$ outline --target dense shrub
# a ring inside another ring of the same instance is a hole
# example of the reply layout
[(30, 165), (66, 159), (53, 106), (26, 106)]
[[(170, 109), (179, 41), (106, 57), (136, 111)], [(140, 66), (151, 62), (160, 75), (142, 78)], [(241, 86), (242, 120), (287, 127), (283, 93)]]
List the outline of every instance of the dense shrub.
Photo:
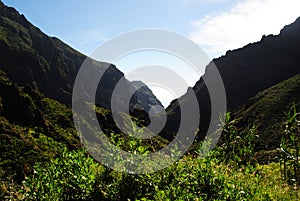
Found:
[(50, 162), (45, 164), (39, 163), (34, 166), (34, 172), (31, 176), (27, 177), (24, 183), (24, 190), (26, 194), (26, 198), (32, 200), (72, 200), (87, 199), (92, 191), (96, 176), (97, 172), (97, 168), (98, 164), (94, 163), (93, 159), (87, 156), (84, 151), (68, 151), (65, 147), (61, 152), (60, 156), (54, 159), (51, 159)]
[(230, 113), (227, 113), (224, 121), (222, 127), (222, 133), (221, 138), (219, 144), (213, 152), (213, 156), (217, 158), (221, 161), (227, 164), (232, 164), (233, 166), (238, 168), (245, 165), (252, 165), (255, 163), (254, 156), (254, 141), (255, 137), (258, 137), (256, 127), (254, 126), (246, 128), (240, 128), (237, 126), (238, 122), (236, 119), (231, 119)]
[[(223, 130), (223, 134), (232, 141), (224, 141), (205, 158), (198, 157), (188, 154), (184, 156), (178, 161), (164, 169), (150, 174), (132, 174), (116, 171), (103, 166), (93, 161), (83, 150), (77, 151), (70, 151), (65, 148), (60, 151), (60, 155), (48, 163), (37, 163), (34, 167), (35, 172), (26, 178), (23, 187), (22, 194), (17, 199), (38, 200), (157, 200), (298, 200), (300, 195), (298, 189), (288, 185), (285, 181), (280, 173), (280, 163), (274, 163), (267, 165), (260, 165), (253, 162), (253, 145), (251, 144), (256, 134), (255, 128), (251, 128), (247, 130), (241, 130), (236, 127), (235, 121), (230, 119), (230, 115), (227, 115)], [(123, 148), (132, 153), (148, 154), (149, 149), (148, 145), (143, 144), (141, 140), (127, 139), (122, 139), (122, 135), (111, 135), (110, 139), (116, 145)], [(292, 148), (287, 150), (292, 153)]]

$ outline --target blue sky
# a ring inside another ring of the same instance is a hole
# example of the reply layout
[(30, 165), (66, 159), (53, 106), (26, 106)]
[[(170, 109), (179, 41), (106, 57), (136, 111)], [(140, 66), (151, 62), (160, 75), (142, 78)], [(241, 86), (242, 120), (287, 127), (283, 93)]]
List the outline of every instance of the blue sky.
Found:
[(300, 0), (125, 0), (113, 0), (109, 1), (91, 0), (86, 1), (78, 0), (45, 0), (41, 1), (31, 0), (3, 0), (4, 3), (14, 7), (36, 26), (49, 35), (58, 37), (62, 40), (76, 49), (86, 54), (90, 54), (98, 45), (116, 35), (133, 30), (147, 28), (160, 28), (165, 29), (179, 33), (193, 40), (197, 43), (212, 57), (217, 57), (223, 54), (230, 49), (235, 49), (260, 39), (262, 35), (277, 34), (284, 25), (292, 23), (300, 14), (299, 10), (300, 4)]
[[(278, 34), (284, 26), (293, 22), (300, 16), (299, 7), (300, 9), (300, 0), (117, 0), (106, 1), (94, 0), (40, 0), (2, 0), (6, 5), (13, 6), (31, 22), (47, 34), (51, 36), (56, 36), (74, 48), (87, 55), (91, 54), (99, 45), (113, 37), (129, 31), (147, 28), (159, 28), (168, 30), (179, 33), (192, 40), (196, 43), (212, 58), (218, 57), (225, 54), (227, 50), (235, 49), (256, 41), (259, 41), (263, 35)], [(156, 89), (155, 92), (165, 105), (174, 98)], [(199, 77), (186, 76), (190, 86), (193, 86)], [(129, 68), (124, 62), (120, 62), (119, 69), (126, 73)], [(182, 71), (177, 73), (183, 74), (185, 67), (181, 67)]]
[(225, 11), (229, 9), (235, 4), (236, 0), (211, 0), (213, 1), (206, 0), (202, 1), (190, 0), (130, 0), (108, 1), (90, 0), (86, 1), (78, 0), (45, 0), (41, 1), (31, 0), (4, 0), (5, 4), (15, 7), (19, 12), (24, 14), (28, 20), (38, 27), (43, 31), (49, 35), (58, 37), (76, 49), (86, 54), (90, 54), (101, 42), (121, 33), (133, 30), (147, 28), (161, 28), (177, 32), (187, 36), (195, 29), (191, 26), (190, 22), (203, 18), (209, 13)]

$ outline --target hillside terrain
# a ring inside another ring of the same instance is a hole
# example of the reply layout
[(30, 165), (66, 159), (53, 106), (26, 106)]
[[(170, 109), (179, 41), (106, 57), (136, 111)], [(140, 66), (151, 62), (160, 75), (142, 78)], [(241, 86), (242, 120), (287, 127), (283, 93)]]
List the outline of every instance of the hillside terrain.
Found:
[[(206, 74), (210, 72), (209, 70), (215, 64), (223, 80), (226, 93), (228, 111), (232, 111), (241, 106), (247, 104), (248, 100), (256, 95), (260, 92), (300, 73), (300, 36), (300, 17), (293, 23), (286, 26), (281, 30), (280, 34), (275, 36), (271, 35), (262, 37), (261, 41), (247, 45), (239, 49), (227, 52), (225, 56), (213, 60), (206, 68)], [(193, 88), (188, 90), (186, 95), (184, 95), (177, 100), (174, 100), (167, 109), (168, 113), (168, 121), (162, 133), (176, 134), (178, 128), (172, 125), (179, 125), (180, 119), (180, 108), (179, 104), (188, 100), (187, 98), (192, 91), (196, 94), (200, 110), (201, 118), (198, 135), (201, 140), (206, 133), (210, 122), (211, 110), (211, 102), (208, 90), (203, 78), (200, 79)], [(284, 97), (283, 101), (288, 99), (295, 102), (299, 101), (298, 96), (289, 92), (294, 86), (287, 82), (285, 88), (287, 91), (282, 90), (280, 95)], [(276, 114), (281, 114), (284, 110), (276, 110), (281, 108), (275, 107), (266, 100), (264, 105), (258, 104), (254, 106), (257, 110), (262, 110), (262, 108), (268, 108), (268, 110), (274, 110)], [(282, 120), (269, 115), (271, 113), (265, 113), (265, 119), (270, 119), (270, 121), (277, 121)], [(268, 138), (268, 133), (261, 133), (262, 140)], [(266, 141), (266, 145), (260, 145), (259, 148), (272, 146)], [(277, 95), (272, 99), (280, 99), (279, 94), (274, 93), (271, 95)], [(248, 111), (251, 116), (255, 119), (255, 114)], [(252, 100), (253, 104), (258, 99), (254, 98)], [(278, 145), (278, 141), (274, 145)], [(259, 121), (259, 116), (256, 122)], [(290, 103), (285, 106), (288, 107)], [(241, 112), (247, 112), (240, 110)], [(265, 123), (265, 121), (260, 123)]]
[[(72, 150), (80, 148), (81, 146), (78, 134), (74, 126), (71, 107), (73, 85), (78, 71), (84, 61), (89, 58), (100, 71), (105, 71), (105, 63), (95, 61), (78, 52), (54, 37), (49, 37), (29, 22), (13, 8), (6, 6), (0, 1), (0, 76), (1, 80), (0, 95), (0, 112), (1, 124), (0, 129), (1, 149), (1, 177), (5, 180), (11, 178), (19, 182), (23, 180), (27, 174), (33, 171), (32, 167), (37, 162), (46, 161), (55, 156), (57, 147), (67, 147)], [(123, 80), (123, 93), (131, 93), (136, 90), (129, 104), (131, 115), (146, 119), (145, 113), (154, 105), (162, 106), (159, 100), (153, 95), (151, 90), (141, 82), (137, 82), (141, 88), (136, 91), (137, 83), (128, 81), (124, 78), (124, 74), (113, 65), (110, 65), (99, 84), (96, 96), (98, 122), (108, 134), (121, 131), (116, 127), (110, 111), (110, 105), (113, 89), (119, 80)], [(158, 144), (166, 141), (160, 137)], [(120, 95), (116, 98), (123, 99)]]
[(2, 179), (13, 179), (19, 182), (23, 180), (26, 174), (30, 173), (35, 162), (40, 161), (46, 161), (55, 156), (55, 148), (63, 146), (73, 149), (81, 147), (79, 138), (73, 124), (72, 113), (69, 108), (55, 100), (46, 97), (29, 86), (21, 87), (12, 82), (3, 71), (0, 71), (0, 114), (1, 118), (0, 125), (0, 139), (1, 161), (0, 166)]
[[(0, 200), (268, 200), (300, 200), (300, 169), (299, 165), (300, 145), (299, 131), (300, 91), (300, 17), (292, 24), (285, 27), (278, 36), (264, 36), (260, 41), (236, 50), (227, 52), (225, 56), (213, 60), (219, 70), (225, 86), (229, 110), (223, 123), (222, 134), (218, 146), (202, 159), (203, 149), (210, 145), (201, 142), (210, 122), (211, 110), (211, 103), (208, 89), (202, 76), (193, 88), (187, 88), (187, 94), (173, 101), (166, 110), (168, 115), (167, 123), (160, 135), (146, 140), (136, 139), (125, 134), (117, 127), (112, 114), (111, 97), (115, 86), (120, 79), (124, 81), (123, 91), (116, 96), (122, 107), (122, 94), (129, 94), (138, 89), (130, 100), (129, 109), (129, 118), (139, 123), (140, 128), (132, 125), (133, 132), (144, 134), (143, 126), (151, 123), (148, 112), (153, 105), (162, 105), (149, 88), (139, 81), (130, 82), (124, 78), (124, 74), (113, 65), (106, 70), (98, 86), (95, 105), (88, 105), (95, 111), (98, 121), (104, 133), (115, 146), (130, 153), (146, 155), (166, 147), (176, 134), (180, 124), (180, 103), (187, 102), (190, 94), (195, 91), (199, 104), (201, 120), (199, 124), (198, 138), (191, 149), (175, 163), (164, 169), (153, 173), (135, 174), (115, 171), (96, 161), (84, 147), (74, 126), (71, 106), (73, 85), (78, 71), (84, 61), (92, 62), (100, 72), (105, 70), (105, 63), (88, 58), (54, 37), (49, 37), (29, 22), (13, 8), (5, 6), (0, 0), (0, 191)], [(210, 70), (212, 63), (207, 66), (206, 74)], [(179, 150), (171, 150), (171, 156)], [(83, 94), (89, 89), (82, 87)]]
[[(82, 64), (88, 58), (54, 37), (50, 37), (46, 35), (36, 27), (31, 24), (24, 16), (19, 14), (14, 8), (7, 7), (0, 1), (0, 67), (12, 81), (19, 84), (20, 86), (29, 85), (44, 94), (48, 97), (56, 100), (68, 106), (71, 106), (72, 92), (75, 79), (78, 71)], [(105, 71), (104, 75), (99, 84), (96, 99), (97, 103), (106, 109), (110, 109), (110, 98), (115, 85), (119, 80), (124, 78), (123, 73), (117, 69), (114, 65), (110, 65), (107, 70), (103, 67), (108, 64), (94, 61), (94, 65), (101, 71)], [(152, 105), (162, 105), (152, 93), (150, 89), (145, 86), (144, 88), (135, 92), (130, 105), (132, 111), (135, 107), (148, 111)], [(135, 86), (125, 79), (123, 89), (129, 93), (135, 91)]]
[(244, 127), (248, 125), (253, 124), (257, 126), (260, 132), (260, 137), (255, 144), (257, 150), (270, 150), (278, 148), (280, 145), (280, 139), (284, 134), (285, 126), (284, 121), (286, 123), (287, 113), (294, 103), (299, 110), (300, 106), (300, 74), (298, 74), (277, 84), (265, 90), (260, 92), (255, 96), (248, 100), (246, 104), (237, 108), (232, 112), (235, 118), (239, 119), (240, 126)]

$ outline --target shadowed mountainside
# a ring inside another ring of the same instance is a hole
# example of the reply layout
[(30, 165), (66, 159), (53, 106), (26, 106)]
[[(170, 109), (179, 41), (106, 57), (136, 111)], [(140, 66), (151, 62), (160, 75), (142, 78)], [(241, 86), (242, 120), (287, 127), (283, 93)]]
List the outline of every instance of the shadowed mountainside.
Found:
[(55, 100), (48, 98), (28, 85), (24, 87), (20, 87), (11, 81), (4, 72), (0, 70), (0, 144), (1, 157), (0, 168), (1, 172), (0, 179), (13, 177), (17, 181), (21, 181), (26, 174), (30, 172), (33, 164), (38, 161), (46, 161), (55, 155), (55, 150), (57, 147), (66, 146), (72, 149), (80, 147), (80, 143), (79, 138), (73, 124), (72, 113), (69, 108)]
[[(261, 41), (254, 43), (233, 51), (228, 51), (225, 56), (213, 60), (222, 77), (226, 92), (228, 110), (233, 110), (239, 106), (246, 104), (248, 100), (259, 92), (264, 90), (284, 80), (292, 77), (300, 73), (300, 23), (300, 17), (295, 22), (290, 25), (284, 27), (281, 31), (279, 35), (275, 36), (271, 35), (262, 37)], [(167, 124), (161, 134), (163, 136), (168, 133), (166, 137), (170, 140), (177, 131), (177, 127), (172, 126), (180, 124), (180, 108), (179, 104), (187, 100), (188, 94), (194, 91), (198, 99), (201, 116), (201, 121), (199, 124), (199, 130), (198, 135), (201, 139), (207, 132), (211, 114), (211, 103), (208, 90), (204, 81), (201, 77), (193, 88), (188, 90), (187, 94), (178, 99), (173, 101), (167, 109), (169, 115)], [(264, 106), (274, 110), (266, 101)], [(211, 62), (207, 67), (206, 74), (213, 64)], [(266, 134), (262, 139), (266, 138), (267, 134)]]
[[(73, 86), (77, 73), (82, 64), (86, 58), (86, 56), (78, 52), (54, 37), (49, 37), (42, 32), (36, 27), (26, 20), (24, 16), (19, 14), (14, 8), (7, 7), (0, 1), (0, 67), (12, 81), (17, 83), (21, 86), (26, 85), (30, 85), (44, 94), (48, 97), (52, 98), (70, 106), (71, 102)], [(104, 68), (107, 64), (100, 62), (95, 62), (95, 64), (104, 75), (101, 80), (98, 87), (98, 92), (96, 96), (96, 100), (103, 108), (110, 109), (110, 98), (115, 85), (119, 80), (125, 78), (123, 73), (117, 69), (114, 65), (110, 65), (108, 69)], [(130, 105), (131, 109), (138, 108), (148, 111), (152, 105), (158, 105), (162, 106), (161, 104), (152, 93), (150, 89), (145, 86), (142, 90), (138, 90), (134, 93), (134, 97)], [(124, 79), (124, 85), (122, 89), (129, 93), (135, 91), (135, 86), (130, 82)]]
[[(4, 165), (9, 164), (11, 158), (24, 158), (16, 167), (19, 178), (26, 161), (32, 161), (32, 165), (36, 160), (26, 158), (33, 154), (53, 154), (52, 152), (42, 152), (52, 146), (62, 143), (70, 147), (76, 147), (80, 145), (73, 125), (72, 114), (70, 108), (74, 81), (79, 69), (86, 57), (65, 44), (56, 38), (47, 36), (31, 24), (13, 8), (6, 7), (0, 1), (0, 67), (1, 89), (0, 93), (1, 137), (1, 149), (3, 156)], [(285, 118), (283, 112), (287, 110), (293, 102), (299, 104), (299, 82), (300, 22), (300, 17), (292, 24), (285, 27), (278, 36), (264, 36), (260, 42), (254, 43), (233, 51), (228, 51), (225, 56), (213, 60), (219, 71), (224, 82), (229, 108), (237, 118), (242, 119), (239, 123), (243, 126), (251, 124), (258, 125), (261, 133), (256, 145), (256, 150), (267, 149), (273, 149), (278, 147), (280, 133), (276, 132), (280, 129)], [(109, 66), (99, 84), (96, 99), (98, 103), (96, 111), (99, 122), (107, 133), (121, 131), (115, 127), (110, 109), (111, 97), (115, 86), (122, 78), (124, 85), (122, 93), (130, 94), (143, 84), (138, 81), (130, 82), (125, 79), (123, 74), (113, 65)], [(180, 125), (180, 103), (186, 102), (191, 93), (195, 92), (199, 104), (201, 120), (198, 135), (200, 140), (206, 132), (210, 123), (211, 107), (209, 92), (202, 77), (194, 87), (187, 90), (187, 94), (178, 99), (173, 101), (167, 109), (168, 119), (166, 126), (160, 135), (168, 139), (172, 139)], [(130, 106), (130, 114), (149, 124), (150, 122), (147, 112), (154, 105), (161, 105), (148, 87), (142, 86), (131, 99)], [(103, 71), (106, 63), (90, 60), (97, 66), (99, 71)], [(20, 144), (20, 150), (12, 152), (14, 146)], [(208, 72), (212, 64), (208, 64), (206, 72)], [(11, 153), (19, 153), (13, 157)], [(157, 140), (166, 143), (163, 139)]]
[(255, 142), (256, 150), (270, 150), (279, 147), (280, 143), (280, 139), (284, 133), (285, 128), (285, 124), (284, 124), (287, 120), (287, 113), (290, 109), (294, 103), (298, 109), (300, 106), (300, 74), (298, 74), (273, 86), (259, 93), (255, 96), (248, 100), (246, 104), (237, 108), (232, 112), (235, 118), (239, 119), (239, 123), (241, 127), (245, 127), (248, 125), (256, 125), (260, 132), (260, 138)]
[[(49, 37), (29, 22), (13, 8), (7, 7), (0, 0), (0, 142), (1, 159), (0, 163), (0, 180), (11, 180), (22, 181), (26, 175), (32, 171), (32, 166), (37, 162), (47, 161), (54, 156), (58, 147), (67, 147), (71, 149), (80, 148), (81, 144), (73, 122), (71, 105), (73, 85), (79, 69), (87, 57), (68, 46), (55, 37)], [(140, 82), (130, 82), (124, 78), (124, 74), (113, 65), (109, 65), (106, 71), (107, 64), (90, 59), (88, 61), (93, 63), (96, 68), (104, 74), (98, 85), (96, 97), (97, 106), (95, 110), (99, 123), (104, 131), (109, 134), (114, 133), (120, 133), (114, 122), (110, 109), (111, 98), (115, 85), (122, 79), (122, 93), (129, 94), (134, 92), (129, 106), (133, 115), (143, 118), (147, 116), (146, 112), (154, 105), (162, 106), (147, 86)], [(167, 143), (164, 139), (157, 137), (157, 147), (162, 143)], [(122, 94), (117, 94), (117, 98), (122, 99)], [(83, 88), (83, 94), (89, 89)], [(142, 88), (136, 90), (138, 86)]]

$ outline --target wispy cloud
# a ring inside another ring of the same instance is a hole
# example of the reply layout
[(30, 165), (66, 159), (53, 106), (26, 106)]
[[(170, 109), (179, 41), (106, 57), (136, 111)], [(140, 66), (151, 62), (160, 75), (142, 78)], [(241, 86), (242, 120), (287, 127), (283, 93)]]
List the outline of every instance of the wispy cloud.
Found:
[(300, 0), (244, 0), (236, 5), (227, 12), (217, 13), (211, 15), (207, 15), (204, 19), (195, 20), (190, 23), (195, 30), (190, 34), (190, 38), (197, 43), (203, 46), (209, 55), (217, 56), (218, 55), (223, 54), (227, 51), (241, 47), (251, 42), (259, 41), (263, 35), (274, 34), (278, 34), (284, 25), (292, 23), (296, 18), (300, 16), (299, 7), (300, 9)]

